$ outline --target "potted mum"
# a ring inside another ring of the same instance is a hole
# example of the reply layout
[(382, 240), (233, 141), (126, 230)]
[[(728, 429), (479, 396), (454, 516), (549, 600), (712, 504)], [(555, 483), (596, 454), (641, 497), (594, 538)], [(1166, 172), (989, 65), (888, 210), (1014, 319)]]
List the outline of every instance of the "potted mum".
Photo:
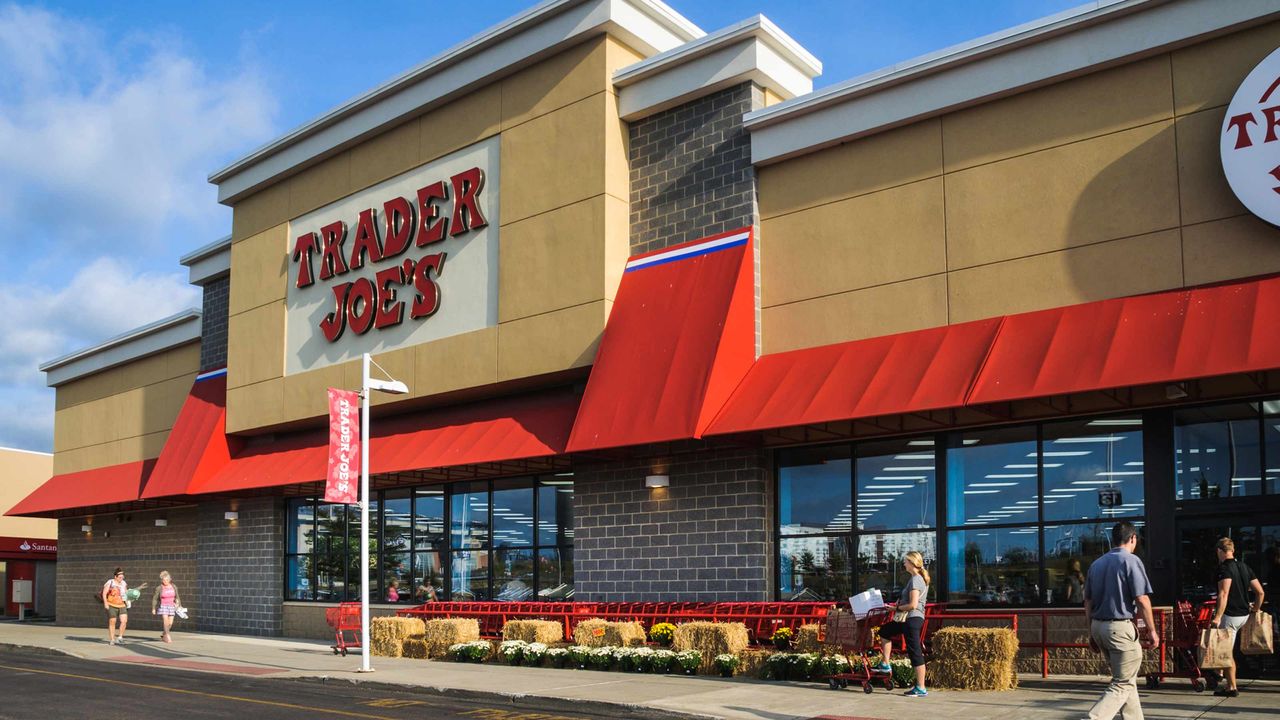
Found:
[(670, 646), (673, 641), (676, 628), (672, 623), (656, 623), (650, 630), (649, 635), (650, 640), (665, 648)]
[(688, 675), (695, 675), (702, 662), (702, 656), (700, 651), (696, 650), (679, 651), (676, 655), (676, 660), (680, 667)]
[(732, 654), (719, 654), (714, 659), (714, 664), (721, 676), (727, 678), (733, 676), (740, 663), (740, 658)]
[(793, 631), (788, 627), (783, 626), (776, 629), (771, 638), (776, 649), (780, 651), (788, 651), (791, 649), (794, 636)]

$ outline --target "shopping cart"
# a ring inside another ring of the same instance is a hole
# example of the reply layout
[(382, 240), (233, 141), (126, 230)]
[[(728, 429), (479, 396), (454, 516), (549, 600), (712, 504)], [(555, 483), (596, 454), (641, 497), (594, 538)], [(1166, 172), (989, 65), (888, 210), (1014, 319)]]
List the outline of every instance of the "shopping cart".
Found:
[(847, 612), (834, 610), (829, 613), (825, 639), (826, 643), (840, 647), (842, 653), (861, 658), (861, 667), (852, 669), (848, 672), (825, 676), (832, 689), (847, 688), (850, 682), (860, 683), (865, 694), (871, 694), (878, 683), (887, 690), (894, 690), (894, 681), (891, 672), (876, 670), (872, 658), (876, 651), (876, 630), (888, 622), (894, 609), (886, 606), (869, 611), (861, 620)]
[[(1164, 679), (1172, 677), (1188, 678), (1194, 690), (1198, 692), (1216, 688), (1220, 681), (1220, 676), (1214, 671), (1200, 669), (1196, 654), (1199, 646), (1201, 631), (1211, 627), (1215, 608), (1214, 600), (1210, 600), (1195, 608), (1187, 600), (1179, 600), (1173, 605), (1172, 634), (1168, 647), (1173, 652), (1173, 668), (1168, 671), (1157, 671), (1146, 674), (1146, 686), (1150, 689), (1157, 689)], [(1140, 637), (1144, 636), (1142, 622), (1139, 618), (1137, 623)]]
[[(334, 655), (340, 654), (345, 657), (348, 649), (357, 649), (361, 648), (360, 632), (361, 628), (361, 602), (342, 602), (337, 607), (327, 608), (325, 614), (326, 620), (335, 633), (335, 643), (332, 647)], [(347, 639), (346, 633), (350, 633), (351, 640)]]

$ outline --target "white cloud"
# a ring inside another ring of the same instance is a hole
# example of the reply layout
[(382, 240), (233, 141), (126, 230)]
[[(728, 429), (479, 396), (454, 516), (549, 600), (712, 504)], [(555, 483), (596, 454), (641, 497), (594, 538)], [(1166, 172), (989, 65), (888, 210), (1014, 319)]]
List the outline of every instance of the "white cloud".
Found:
[(128, 40), (114, 40), (83, 23), (36, 8), (7, 5), (0, 7), (0, 152), (0, 218), (8, 226), (53, 236), (58, 244), (154, 252), (163, 248), (175, 225), (193, 229), (182, 241), (194, 246), (220, 235), (230, 215), (218, 204), (205, 176), (231, 151), (270, 137), (277, 103), (252, 68), (233, 68), (228, 77), (213, 77), (202, 65), (173, 48), (174, 40), (160, 35), (131, 34)]
[(53, 391), (44, 387), (44, 376), (38, 365), (77, 349), (91, 346), (116, 335), (199, 304), (201, 291), (186, 282), (185, 273), (133, 273), (124, 262), (102, 257), (81, 268), (58, 289), (38, 284), (7, 284), (0, 288), (0, 393), (7, 410), (0, 414), (0, 446), (49, 451), (52, 441), (53, 415)]

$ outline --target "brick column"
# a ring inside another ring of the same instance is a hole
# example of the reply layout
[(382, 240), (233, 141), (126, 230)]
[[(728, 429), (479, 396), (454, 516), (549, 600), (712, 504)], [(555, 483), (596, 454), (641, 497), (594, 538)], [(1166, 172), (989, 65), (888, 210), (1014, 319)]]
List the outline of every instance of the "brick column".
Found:
[(741, 227), (756, 226), (758, 217), (755, 173), (751, 163), (749, 135), (741, 123), (743, 114), (764, 106), (763, 90), (748, 81), (631, 123), (629, 130), (630, 200), (630, 242), (632, 254), (652, 251)]
[(676, 459), (670, 466), (670, 488), (646, 489), (643, 480), (650, 471), (650, 462), (640, 460), (579, 468), (575, 474), (575, 600), (590, 601), (764, 601), (772, 598), (771, 506), (770, 475), (764, 450), (743, 449), (704, 452)]
[(229, 305), (229, 295), (230, 277), (225, 277), (210, 282), (203, 287), (200, 371), (225, 367), (227, 362), (227, 336)]
[[(277, 498), (206, 501), (200, 504), (196, 547), (199, 560), (197, 583), (202, 603), (202, 612), (195, 617), (198, 630), (249, 635), (278, 636), (282, 633), (284, 504)], [(235, 522), (227, 521), (223, 515), (234, 507), (239, 516)]]

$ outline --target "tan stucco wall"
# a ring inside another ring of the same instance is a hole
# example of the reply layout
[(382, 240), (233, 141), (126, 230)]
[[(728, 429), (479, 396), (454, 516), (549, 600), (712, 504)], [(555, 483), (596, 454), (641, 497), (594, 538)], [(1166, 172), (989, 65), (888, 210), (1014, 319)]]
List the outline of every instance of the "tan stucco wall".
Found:
[(1218, 131), (1232, 94), (1251, 68), (1280, 44), (1280, 24), (1271, 24), (914, 124), (759, 169), (764, 351), (775, 352), (989, 317), (1280, 271), (1280, 231), (1249, 215), (1227, 188), (1218, 157)]
[(53, 473), (53, 458), (51, 454), (0, 448), (0, 536), (36, 539), (57, 539), (57, 521), (50, 519), (9, 517), (2, 515), (49, 479)]
[(60, 474), (158, 457), (190, 390), (199, 366), (199, 342), (193, 342), (64, 384), (56, 389), (53, 471)]
[[(625, 124), (619, 120), (611, 79), (614, 70), (642, 58), (612, 38), (600, 37), (570, 49), (376, 137), (240, 201), (234, 207), (228, 355), (228, 432), (246, 431), (319, 416), (325, 412), (325, 387), (359, 387), (359, 366), (353, 362), (284, 377), (284, 329), (291, 219), (478, 141), (500, 134), (499, 325), (378, 355), (378, 363), (410, 386), (412, 399), (590, 365), (627, 256), (628, 186)], [(405, 400), (383, 395), (378, 404)]]

